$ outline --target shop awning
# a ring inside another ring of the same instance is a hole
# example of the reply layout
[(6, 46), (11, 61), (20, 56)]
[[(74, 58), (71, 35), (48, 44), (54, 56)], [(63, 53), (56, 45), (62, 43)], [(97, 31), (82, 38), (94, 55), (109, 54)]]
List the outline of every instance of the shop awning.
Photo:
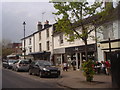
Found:
[(29, 55), (33, 55), (44, 54), (50, 54), (50, 52), (42, 51), (44, 52), (34, 52), (27, 54)]

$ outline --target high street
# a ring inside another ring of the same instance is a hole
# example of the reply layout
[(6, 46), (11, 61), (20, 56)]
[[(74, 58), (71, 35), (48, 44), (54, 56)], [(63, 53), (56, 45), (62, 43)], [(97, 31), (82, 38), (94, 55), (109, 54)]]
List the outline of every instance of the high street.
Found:
[(37, 76), (31, 76), (27, 74), (29, 73), (23, 72), (15, 72), (11, 70), (6, 69), (2, 69), (2, 88), (60, 88), (60, 86), (58, 86), (56, 82), (58, 78), (41, 78)]

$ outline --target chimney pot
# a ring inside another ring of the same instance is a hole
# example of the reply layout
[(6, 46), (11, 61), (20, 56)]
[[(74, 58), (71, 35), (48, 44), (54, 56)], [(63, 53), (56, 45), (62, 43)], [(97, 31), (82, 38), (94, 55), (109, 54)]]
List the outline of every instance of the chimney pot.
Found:
[(38, 28), (38, 30), (42, 30), (42, 26), (41, 22), (38, 22), (37, 26)]
[(44, 25), (44, 28), (48, 28), (49, 26), (49, 21), (47, 19)]

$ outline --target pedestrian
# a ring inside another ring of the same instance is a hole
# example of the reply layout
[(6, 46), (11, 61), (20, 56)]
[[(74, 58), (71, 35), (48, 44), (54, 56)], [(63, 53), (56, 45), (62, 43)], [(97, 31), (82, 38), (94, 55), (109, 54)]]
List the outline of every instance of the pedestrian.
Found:
[(106, 69), (106, 74), (109, 75), (110, 73), (110, 69), (111, 65), (109, 60), (107, 61), (105, 61)]
[(101, 61), (101, 72), (105, 74), (106, 74), (106, 66), (104, 61)]
[(95, 72), (98, 74), (100, 74), (101, 68), (101, 63), (97, 61), (96, 60), (95, 67)]
[(64, 62), (63, 65), (63, 71), (68, 71), (68, 66), (67, 62)]
[(76, 61), (74, 59), (71, 64), (73, 68), (73, 70), (76, 70)]

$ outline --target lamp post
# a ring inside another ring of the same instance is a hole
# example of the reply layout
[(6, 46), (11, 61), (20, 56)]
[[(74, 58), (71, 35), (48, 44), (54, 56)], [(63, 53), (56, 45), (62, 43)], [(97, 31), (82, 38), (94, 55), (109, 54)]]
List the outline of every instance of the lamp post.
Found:
[(26, 53), (25, 46), (25, 28), (26, 22), (24, 20), (23, 24), (24, 28), (24, 51), (23, 49), (24, 55), (24, 60), (25, 58), (25, 51)]

